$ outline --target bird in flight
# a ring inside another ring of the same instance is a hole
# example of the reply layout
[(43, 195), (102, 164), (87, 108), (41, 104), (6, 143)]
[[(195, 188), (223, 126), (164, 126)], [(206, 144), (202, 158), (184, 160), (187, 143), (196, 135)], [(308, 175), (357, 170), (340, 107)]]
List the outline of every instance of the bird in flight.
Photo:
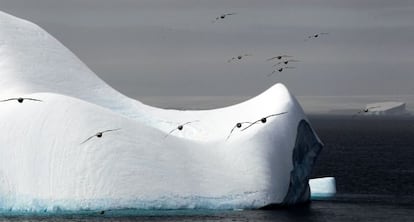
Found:
[(193, 120), (195, 121), (190, 121), (183, 124), (179, 125), (168, 133), (165, 137), (166, 138), (170, 135), (175, 131), (177, 130), (182, 131), (184, 128), (184, 126), (195, 122), (199, 122), (199, 120)]
[(273, 65), (273, 67), (283, 64), (287, 65), (288, 63), (293, 62), (301, 62), (299, 60), (291, 59), (287, 59), (289, 60), (281, 61)]
[(23, 103), (24, 100), (28, 100), (33, 101), (42, 102), (42, 100), (31, 98), (27, 98), (20, 97), (16, 98), (11, 98), (3, 100), (0, 101), (1, 102), (5, 102), (15, 100), (20, 103)]
[(88, 141), (94, 137), (100, 138), (104, 135), (103, 134), (108, 132), (120, 130), (122, 128), (118, 128), (114, 129), (111, 129), (98, 132), (95, 134), (91, 136), (81, 143), (82, 144), (86, 143)]
[(281, 72), (286, 69), (295, 69), (295, 67), (285, 66), (287, 67), (281, 67), (272, 71), (272, 72), (267, 75), (268, 76), (270, 76), (277, 72)]
[(307, 41), (307, 40), (317, 38), (322, 35), (327, 35), (330, 33), (326, 32), (320, 32), (322, 33), (318, 33), (310, 35), (304, 40)]
[(230, 132), (226, 139), (226, 141), (229, 139), (233, 132), (236, 128), (241, 128), (243, 124), (251, 124), (251, 122), (239, 122), (235, 124), (235, 125)]
[(226, 17), (231, 15), (235, 15), (237, 13), (223, 13), (225, 14), (221, 14), (221, 15), (216, 17), (215, 20), (212, 21), (213, 23), (221, 19), (225, 19)]
[(242, 131), (246, 130), (247, 129), (256, 124), (261, 122), (262, 123), (266, 123), (268, 118), (271, 117), (282, 115), (288, 113), (286, 112), (282, 112), (280, 113), (272, 114), (262, 118), (251, 123), (246, 127), (241, 130)]
[(352, 116), (355, 117), (360, 114), (365, 113), (367, 113), (371, 111), (371, 109), (378, 108), (382, 106), (371, 106), (373, 107), (368, 107), (360, 110), (355, 114)]
[(248, 56), (252, 56), (252, 54), (242, 54), (244, 55), (239, 55), (235, 57), (233, 57), (227, 61), (228, 63), (233, 62), (231, 61), (238, 59), (236, 60), (241, 60), (243, 58)]
[(285, 55), (278, 55), (280, 56), (276, 56), (266, 59), (266, 61), (270, 61), (275, 59), (280, 60), (283, 58), (289, 58), (293, 56)]

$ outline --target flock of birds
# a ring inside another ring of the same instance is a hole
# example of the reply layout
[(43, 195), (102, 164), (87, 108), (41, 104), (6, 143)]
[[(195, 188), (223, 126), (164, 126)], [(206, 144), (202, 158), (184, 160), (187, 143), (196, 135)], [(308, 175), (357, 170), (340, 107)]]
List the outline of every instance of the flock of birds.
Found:
[[(266, 61), (271, 62), (277, 61), (272, 65), (273, 69), (270, 73), (267, 74), (268, 78), (276, 73), (279, 73), (284, 71), (288, 69), (295, 69), (296, 67), (295, 66), (291, 66), (292, 63), (296, 63), (301, 61), (299, 60), (291, 58), (294, 56), (288, 55), (277, 55), (266, 59)], [(325, 35), (329, 35), (329, 33), (327, 32), (317, 32), (319, 33), (314, 33), (309, 35), (305, 37), (304, 42), (319, 38)], [(242, 54), (235, 56), (226, 61), (229, 63), (242, 60), (246, 57), (249, 57), (254, 55), (250, 53), (245, 53), (247, 54)], [(213, 23), (217, 22), (217, 21), (225, 19), (229, 16), (237, 14), (233, 12), (234, 13), (224, 13), (216, 17), (213, 21)], [(360, 110), (355, 114), (352, 116), (355, 117), (362, 114), (370, 112), (372, 108), (377, 108), (380, 106), (376, 106), (374, 107), (370, 107), (364, 108)], [(248, 122), (242, 122), (237, 124), (238, 128), (240, 128), (242, 124), (250, 123)], [(233, 130), (235, 129), (234, 127)]]
[[(293, 56), (285, 55), (279, 55), (266, 59), (266, 61), (273, 61), (277, 60), (277, 63), (276, 63), (272, 66), (273, 68), (272, 72), (267, 75), (269, 77), (276, 73), (281, 72), (287, 69), (293, 69), (297, 68), (293, 66), (288, 66), (289, 63), (300, 62), (299, 60), (293, 59), (288, 59), (292, 57)], [(247, 54), (242, 54), (234, 56), (227, 60), (228, 64), (229, 63), (242, 60), (246, 57), (253, 56), (251, 53), (245, 53)], [(323, 35), (327, 35), (330, 33), (326, 32), (318, 32), (320, 33), (315, 33), (307, 36), (303, 41), (307, 41), (321, 37)], [(230, 16), (235, 15), (237, 14), (233, 12), (234, 13), (224, 13), (216, 17), (212, 22), (215, 23), (219, 21), (219, 20), (223, 20)]]
[[(292, 66), (287, 66), (289, 63), (300, 62), (300, 60), (292, 59), (287, 59), (294, 56), (284, 55), (280, 55), (278, 56), (274, 56), (270, 58), (266, 59), (266, 61), (277, 61), (276, 63), (272, 65), (273, 69), (272, 72), (267, 75), (268, 76), (270, 76), (274, 74), (274, 73), (281, 72), (286, 69), (292, 69), (297, 68)], [(226, 61), (229, 63), (236, 61), (241, 60), (246, 57), (250, 56), (254, 56), (251, 54), (244, 54), (235, 56)]]
[[(247, 129), (256, 124), (261, 123), (266, 123), (268, 118), (285, 114), (288, 112), (282, 112), (280, 113), (272, 114), (261, 118), (255, 121), (251, 122), (237, 122), (234, 126), (230, 131), (229, 135), (227, 136), (226, 141), (229, 139), (232, 134), (234, 130), (238, 128), (238, 129), (242, 128), (243, 125), (248, 124), (245, 128), (244, 128), (239, 131), (243, 131)], [(199, 120), (195, 120), (195, 121), (186, 122), (186, 123), (179, 125), (168, 133), (165, 137), (167, 137), (177, 130), (182, 131), (184, 128), (184, 126), (195, 122), (199, 122)]]

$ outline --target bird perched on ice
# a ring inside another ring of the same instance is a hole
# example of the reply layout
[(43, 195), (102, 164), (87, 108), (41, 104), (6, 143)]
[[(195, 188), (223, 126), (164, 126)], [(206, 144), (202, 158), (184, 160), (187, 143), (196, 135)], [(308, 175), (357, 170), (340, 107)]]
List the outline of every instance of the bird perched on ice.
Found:
[(256, 124), (261, 123), (266, 123), (268, 118), (281, 115), (288, 113), (289, 112), (282, 112), (280, 113), (272, 114), (264, 117), (251, 123), (246, 127), (241, 130), (242, 131), (246, 130), (247, 129)]
[(270, 61), (275, 59), (280, 60), (283, 58), (289, 58), (293, 56), (285, 55), (278, 55), (280, 56), (276, 56), (266, 59), (266, 61)]
[(316, 38), (320, 37), (322, 35), (327, 35), (330, 33), (326, 32), (320, 32), (322, 33), (318, 33), (310, 35), (305, 39), (305, 41)]
[(233, 57), (227, 61), (229, 63), (237, 59), (237, 60), (241, 60), (243, 58), (248, 56), (252, 56), (252, 54), (242, 54), (244, 55), (240, 55)]
[(293, 69), (296, 67), (285, 66), (287, 67), (281, 67), (272, 71), (272, 72), (267, 75), (268, 76), (270, 76), (277, 72), (281, 72), (286, 69)]
[(301, 62), (299, 60), (291, 59), (287, 59), (289, 60), (281, 61), (273, 65), (273, 67), (283, 64), (287, 65), (288, 63), (295, 62)]
[(0, 101), (1, 102), (5, 102), (15, 100), (20, 103), (23, 103), (24, 100), (28, 100), (33, 101), (42, 102), (42, 100), (31, 98), (27, 98), (20, 97), (16, 98), (11, 98), (3, 100)]
[(221, 14), (221, 15), (216, 17), (215, 20), (212, 21), (212, 23), (214, 23), (218, 21), (219, 20), (225, 19), (226, 17), (231, 15), (235, 15), (237, 13), (225, 13)]
[(241, 128), (243, 124), (250, 124), (253, 122), (239, 122), (235, 124), (235, 125), (230, 132), (226, 139), (227, 140), (229, 139), (233, 132), (236, 128)]
[(199, 120), (193, 120), (195, 121), (190, 121), (183, 124), (179, 125), (168, 133), (165, 137), (166, 138), (170, 135), (175, 131), (177, 130), (182, 131), (184, 128), (184, 126), (195, 122), (199, 122)]
[(94, 137), (100, 138), (104, 135), (103, 134), (108, 132), (120, 130), (122, 128), (118, 128), (114, 129), (111, 129), (98, 132), (92, 136), (91, 136), (81, 143), (82, 144), (86, 143), (88, 141)]

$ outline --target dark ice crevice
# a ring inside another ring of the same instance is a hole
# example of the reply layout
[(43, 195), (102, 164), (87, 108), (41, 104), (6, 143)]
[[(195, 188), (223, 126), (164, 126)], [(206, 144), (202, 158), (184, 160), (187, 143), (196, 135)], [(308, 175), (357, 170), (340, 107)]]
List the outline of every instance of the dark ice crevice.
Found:
[(315, 134), (308, 122), (304, 120), (301, 120), (298, 126), (297, 136), (293, 153), (292, 157), (293, 165), (293, 169), (291, 172), (289, 188), (288, 192), (283, 201), (282, 204), (286, 205), (290, 205), (309, 201), (310, 195), (310, 190), (308, 182), (312, 170), (318, 156), (323, 146)]

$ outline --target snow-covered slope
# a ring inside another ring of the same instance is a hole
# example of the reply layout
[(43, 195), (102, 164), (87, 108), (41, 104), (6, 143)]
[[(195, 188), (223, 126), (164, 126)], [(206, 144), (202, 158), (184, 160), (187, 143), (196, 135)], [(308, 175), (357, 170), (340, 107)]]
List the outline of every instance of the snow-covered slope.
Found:
[[(22, 104), (14, 100), (0, 103), (0, 161), (0, 209), (24, 210), (65, 209), (69, 210), (123, 208), (157, 209), (200, 208), (258, 208), (275, 204), (293, 204), (309, 200), (308, 176), (322, 145), (309, 125), (303, 112), (296, 100), (282, 84), (277, 84), (255, 98), (240, 104), (215, 110), (190, 111), (165, 110), (148, 106), (122, 95), (102, 81), (65, 47), (38, 26), (4, 13), (0, 12), (0, 100), (12, 97), (28, 97), (38, 99), (43, 102), (24, 100)], [(237, 122), (253, 122), (269, 115), (287, 111), (283, 115), (267, 117), (265, 124), (260, 121), (243, 131), (235, 126)], [(102, 138), (94, 137), (84, 143), (87, 138), (101, 131), (120, 128), (103, 134)], [(179, 131), (176, 127), (187, 122), (192, 122)]]

